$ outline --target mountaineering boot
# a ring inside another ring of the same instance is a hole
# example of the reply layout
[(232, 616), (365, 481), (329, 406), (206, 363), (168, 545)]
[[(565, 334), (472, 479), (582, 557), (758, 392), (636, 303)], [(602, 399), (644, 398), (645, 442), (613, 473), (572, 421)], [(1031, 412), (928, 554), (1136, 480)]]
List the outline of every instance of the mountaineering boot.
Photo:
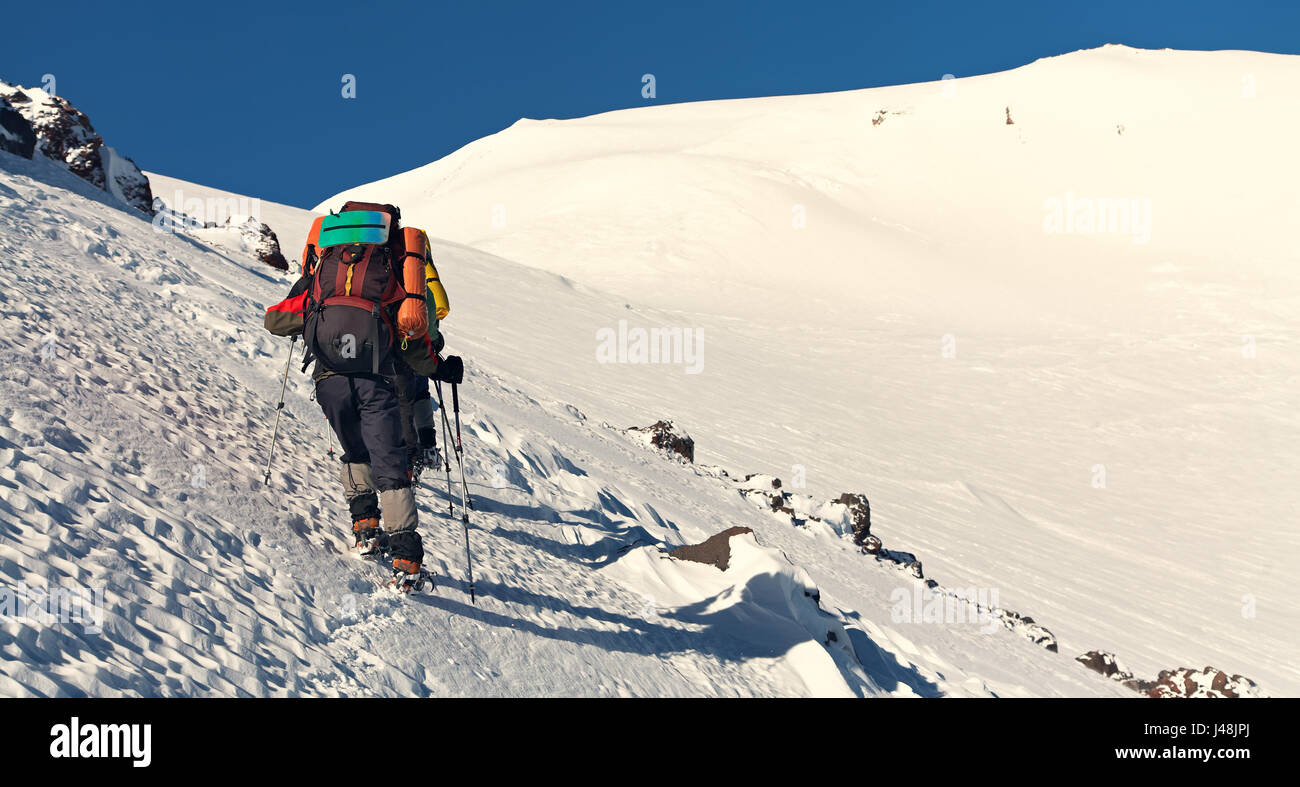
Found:
[(355, 548), (360, 556), (369, 556), (383, 551), (387, 546), (387, 537), (381, 528), (379, 519), (374, 517), (358, 520), (353, 523), (353, 530), (355, 541)]
[(393, 559), (393, 587), (404, 593), (423, 589), (425, 582), (432, 583), (432, 575), (421, 567), (424, 557), (422, 539), (416, 530), (417, 518), (413, 491), (409, 486), (379, 492), (388, 530), (388, 551)]
[(434, 413), (435, 409), (428, 390), (428, 378), (419, 377), (417, 383), (413, 386), (411, 407), (412, 425), (414, 430), (407, 440), (410, 452), (414, 479), (417, 483), (422, 472), (427, 469), (436, 468), (440, 463), (437, 447)]
[(441, 463), (441, 456), (438, 450), (436, 439), (436, 432), (433, 427), (418, 429), (419, 445), (411, 448), (411, 457), (413, 480), (418, 483), (421, 473), (430, 468), (437, 469)]
[(414, 590), (422, 590), (426, 581), (426, 573), (418, 562), (396, 557), (393, 562), (393, 575), (392, 586), (401, 593), (410, 593)]
[(357, 463), (344, 463), (341, 467), (341, 479), (353, 522), (353, 531), (357, 553), (361, 556), (367, 556), (382, 552), (387, 548), (387, 537), (380, 525), (380, 513), (379, 500), (375, 488), (370, 465)]
[(416, 591), (423, 591), (426, 587), (431, 590), (434, 586), (434, 575), (423, 567), (418, 562), (401, 558), (393, 558), (393, 579), (390, 584), (399, 592), (406, 594)]

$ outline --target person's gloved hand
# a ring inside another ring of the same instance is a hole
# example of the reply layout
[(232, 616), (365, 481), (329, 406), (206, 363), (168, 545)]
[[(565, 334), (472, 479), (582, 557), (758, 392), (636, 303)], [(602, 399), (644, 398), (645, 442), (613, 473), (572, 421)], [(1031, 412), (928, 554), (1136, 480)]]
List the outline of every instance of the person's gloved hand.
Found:
[(451, 355), (440, 361), (434, 375), (434, 379), (453, 384), (461, 384), (464, 374), (464, 368), (462, 359), (458, 356)]

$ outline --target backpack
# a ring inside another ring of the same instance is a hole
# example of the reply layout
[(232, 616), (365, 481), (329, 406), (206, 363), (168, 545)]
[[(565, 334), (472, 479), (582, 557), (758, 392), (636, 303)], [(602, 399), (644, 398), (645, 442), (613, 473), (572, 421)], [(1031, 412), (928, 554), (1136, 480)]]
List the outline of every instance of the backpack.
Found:
[(319, 235), (325, 216), (318, 216), (314, 221), (308, 235), (301, 257), (301, 276), (307, 276), (313, 273), (319, 260)]
[(378, 375), (390, 369), (395, 332), (394, 321), (395, 306), (408, 297), (399, 273), (405, 254), (399, 223), (400, 211), (392, 205), (349, 201), (338, 214), (322, 217), (318, 232), (314, 225), (314, 268), (306, 300), (304, 334), (309, 352), (325, 370), (344, 374), (357, 373)]

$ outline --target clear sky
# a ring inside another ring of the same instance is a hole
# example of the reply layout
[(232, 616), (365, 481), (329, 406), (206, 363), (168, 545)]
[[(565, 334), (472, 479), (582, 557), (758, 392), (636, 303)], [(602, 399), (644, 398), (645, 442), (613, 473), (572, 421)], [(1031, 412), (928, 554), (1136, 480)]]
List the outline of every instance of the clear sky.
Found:
[[(51, 73), (58, 92), (87, 113), (106, 141), (148, 170), (306, 208), (342, 189), (421, 166), (521, 118), (568, 118), (651, 103), (642, 96), (642, 74), (655, 74), (657, 103), (854, 89), (1006, 70), (1042, 57), (1114, 42), (1143, 48), (1242, 49), (1300, 53), (1300, 3), (1184, 0), (1016, 0), (819, 2), (815, 0), (752, 0), (748, 2), (591, 0), (389, 3), (324, 0), (302, 3), (139, 3), (145, 10), (124, 10), (105, 3), (21, 4), (0, 14), (0, 80), (35, 86)], [(356, 99), (343, 99), (343, 74), (355, 75)]]

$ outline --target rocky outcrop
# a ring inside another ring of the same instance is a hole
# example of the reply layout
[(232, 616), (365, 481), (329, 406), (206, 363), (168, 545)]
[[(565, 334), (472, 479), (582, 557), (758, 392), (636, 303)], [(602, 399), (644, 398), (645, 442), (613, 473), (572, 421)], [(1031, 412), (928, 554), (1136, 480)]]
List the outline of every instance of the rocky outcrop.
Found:
[(744, 488), (751, 489), (759, 489), (768, 488), (776, 490), (781, 489), (782, 484), (781, 480), (777, 477), (764, 474), (747, 474), (740, 483)]
[(226, 216), (224, 222), (206, 221), (173, 208), (161, 197), (153, 198), (154, 225), (161, 230), (183, 233), (231, 253), (244, 252), (260, 262), (281, 271), (288, 271), (289, 265), (281, 250), (277, 235), (270, 227), (253, 216), (242, 215)]
[(1016, 612), (999, 608), (995, 608), (990, 612), (1000, 620), (1004, 627), (1029, 639), (1035, 644), (1053, 653), (1059, 652), (1059, 646), (1054, 634), (1041, 625), (1036, 623), (1032, 617), (1023, 616)]
[(1207, 665), (1202, 671), (1188, 668), (1161, 671), (1155, 681), (1132, 681), (1125, 684), (1153, 698), (1220, 698), (1261, 697), (1265, 696), (1254, 681), (1239, 675), (1231, 674)]
[(34, 152), (36, 141), (36, 136), (30, 124), (22, 114), (12, 107), (6, 96), (0, 95), (0, 150), (23, 158), (30, 159)]
[(730, 537), (753, 532), (750, 528), (742, 527), (732, 527), (709, 538), (700, 544), (681, 546), (668, 553), (671, 558), (712, 565), (725, 573), (730, 563)]
[(1104, 676), (1120, 682), (1131, 680), (1133, 676), (1131, 672), (1123, 668), (1114, 654), (1108, 652), (1094, 650), (1079, 656), (1074, 659), (1086, 667)]
[(980, 601), (969, 593), (946, 588), (934, 580), (925, 578), (922, 562), (911, 552), (886, 548), (882, 540), (871, 532), (871, 515), (870, 502), (865, 494), (847, 492), (834, 499), (820, 504), (810, 496), (784, 491), (781, 479), (770, 475), (752, 474), (736, 479), (726, 472), (711, 467), (709, 474), (732, 485), (745, 497), (754, 501), (771, 513), (789, 518), (791, 526), (805, 527), (812, 522), (823, 524), (844, 536), (850, 536), (863, 554), (871, 557), (876, 564), (888, 567), (923, 583), (927, 590), (963, 601), (971, 606), (977, 615), (994, 620), (1010, 631), (1024, 637), (1048, 651), (1057, 653), (1059, 646), (1053, 633), (1030, 617)]
[(866, 540), (870, 535), (870, 502), (864, 494), (856, 493), (844, 493), (835, 501), (847, 507), (851, 522), (852, 533), (854, 543), (859, 546), (864, 546)]
[(129, 206), (147, 215), (152, 215), (152, 196), (149, 182), (133, 161), (105, 145), (103, 139), (93, 128), (88, 117), (65, 99), (49, 94), (38, 88), (21, 88), (0, 81), (0, 97), (27, 122), (35, 137), (34, 149), (64, 167), (96, 188), (109, 192)]
[(1077, 657), (1076, 661), (1136, 692), (1152, 698), (1218, 698), (1263, 697), (1263, 693), (1252, 680), (1208, 666), (1201, 670), (1182, 668), (1161, 671), (1154, 681), (1134, 678), (1133, 673), (1124, 668), (1114, 654), (1103, 651), (1090, 651)]
[(122, 155), (115, 148), (105, 145), (99, 150), (105, 176), (105, 189), (128, 205), (146, 214), (151, 214), (153, 200), (151, 184), (133, 160)]
[(0, 82), (0, 93), (31, 125), (37, 137), (37, 149), (47, 157), (64, 165), (71, 172), (97, 188), (104, 189), (106, 182), (100, 152), (104, 140), (94, 130), (87, 116), (73, 107), (64, 99), (50, 95), (37, 88), (21, 88)]
[(289, 266), (281, 251), (277, 236), (268, 225), (249, 216), (245, 221), (236, 227), (240, 235), (243, 248), (251, 253), (260, 261), (278, 270), (287, 271)]
[[(784, 489), (780, 478), (763, 474), (749, 474), (740, 479), (716, 466), (699, 466), (701, 474), (718, 479), (771, 514), (788, 518), (790, 525), (803, 528), (811, 522), (820, 523), (851, 539), (863, 554), (923, 582), (925, 589), (969, 604), (980, 619), (990, 618), (1010, 631), (1024, 637), (1051, 653), (1060, 652), (1056, 635), (1030, 617), (996, 606), (996, 598), (989, 604), (976, 589), (954, 590), (924, 576), (921, 562), (910, 552), (887, 549), (879, 536), (871, 533), (870, 502), (864, 493), (842, 493), (838, 498), (819, 504), (809, 495), (798, 495)], [(1112, 653), (1093, 650), (1075, 658), (1081, 665), (1148, 697), (1159, 698), (1259, 697), (1266, 696), (1252, 680), (1208, 666), (1202, 670), (1183, 668), (1161, 671), (1154, 681), (1136, 679)], [(750, 528), (735, 527), (714, 536), (700, 544), (682, 547), (668, 553), (674, 558), (711, 564), (725, 571), (730, 561), (730, 536), (750, 532)], [(652, 427), (632, 431), (654, 435), (672, 435), (672, 422), (660, 422)], [(663, 443), (671, 438), (655, 437)]]
[(679, 431), (672, 420), (661, 420), (648, 427), (632, 427), (623, 431), (628, 434), (632, 435), (656, 448), (674, 453), (690, 463), (694, 463), (694, 440), (683, 431)]

